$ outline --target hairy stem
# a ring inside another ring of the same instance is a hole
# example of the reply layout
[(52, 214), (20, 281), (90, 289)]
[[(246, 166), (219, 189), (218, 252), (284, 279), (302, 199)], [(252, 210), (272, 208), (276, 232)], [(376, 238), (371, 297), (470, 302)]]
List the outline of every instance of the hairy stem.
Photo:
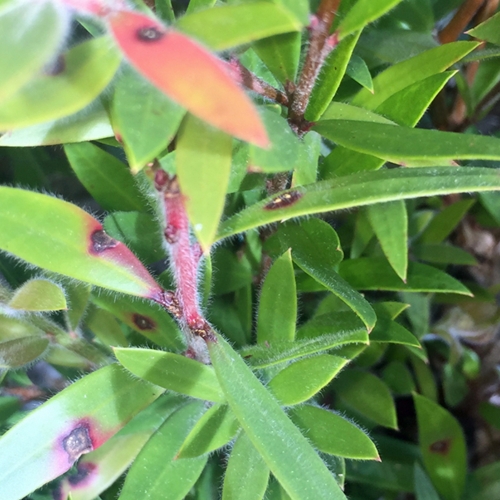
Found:
[(299, 136), (304, 131), (305, 123), (304, 116), (312, 90), (324, 62), (329, 53), (337, 45), (337, 40), (335, 35), (330, 36), (330, 31), (338, 8), (341, 0), (322, 0), (315, 15), (312, 20), (310, 27), (310, 32), (309, 47), (301, 74), (295, 90), (292, 95), (290, 108), (289, 119), (290, 124), (294, 130)]

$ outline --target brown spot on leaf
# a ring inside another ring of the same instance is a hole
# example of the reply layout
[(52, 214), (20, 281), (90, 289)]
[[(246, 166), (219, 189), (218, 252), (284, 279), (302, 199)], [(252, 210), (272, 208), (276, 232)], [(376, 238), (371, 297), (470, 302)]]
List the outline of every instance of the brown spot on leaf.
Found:
[(153, 330), (156, 328), (156, 324), (151, 318), (135, 313), (132, 318), (134, 324), (141, 330)]
[(95, 231), (91, 235), (91, 251), (98, 254), (103, 252), (106, 250), (113, 248), (117, 246), (119, 242), (106, 234), (104, 230), (100, 229)]
[(165, 35), (165, 31), (161, 30), (156, 26), (149, 26), (138, 29), (136, 33), (137, 37), (140, 41), (147, 42), (154, 42), (160, 40)]
[(93, 450), (92, 440), (91, 439), (88, 426), (84, 424), (72, 430), (62, 441), (63, 448), (67, 454), (70, 462), (74, 463), (82, 454), (87, 453)]
[(443, 455), (447, 455), (450, 449), (451, 445), (451, 439), (443, 439), (445, 440), (440, 440), (433, 443), (429, 446), (429, 450), (434, 453)]
[(298, 191), (291, 191), (278, 196), (274, 198), (264, 206), (264, 210), (272, 210), (284, 208), (292, 205), (298, 201), (302, 197), (302, 193)]

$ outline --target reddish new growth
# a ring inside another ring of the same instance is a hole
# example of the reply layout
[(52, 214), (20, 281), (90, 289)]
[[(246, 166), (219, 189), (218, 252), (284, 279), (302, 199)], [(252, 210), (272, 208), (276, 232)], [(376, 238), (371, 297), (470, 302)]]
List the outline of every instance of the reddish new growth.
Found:
[(200, 338), (206, 341), (216, 341), (213, 330), (202, 314), (199, 302), (198, 291), (198, 268), (201, 255), (199, 246), (196, 242), (192, 241), (188, 217), (185, 209), (183, 197), (179, 189), (178, 183), (175, 177), (171, 177), (164, 171), (160, 169), (155, 172), (155, 188), (159, 192), (164, 211), (165, 225), (164, 235), (170, 255), (171, 266), (177, 286), (175, 294), (171, 292), (165, 292), (155, 299), (160, 304), (177, 319), (188, 336), (189, 347), (188, 351), (197, 353), (197, 358), (203, 358), (204, 353), (200, 353), (196, 338)]

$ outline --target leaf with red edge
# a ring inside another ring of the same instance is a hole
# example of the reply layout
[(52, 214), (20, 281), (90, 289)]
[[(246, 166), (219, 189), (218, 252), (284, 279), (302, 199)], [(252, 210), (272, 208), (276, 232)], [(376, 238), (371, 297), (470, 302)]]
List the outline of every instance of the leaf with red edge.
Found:
[(167, 30), (159, 21), (140, 13), (122, 10), (112, 13), (109, 17), (110, 30), (116, 42), (135, 69), (166, 94), (193, 114), (229, 134), (262, 147), (266, 147), (270, 144), (266, 131), (256, 110), (249, 98), (233, 79), (223, 62), (185, 35), (173, 30)]

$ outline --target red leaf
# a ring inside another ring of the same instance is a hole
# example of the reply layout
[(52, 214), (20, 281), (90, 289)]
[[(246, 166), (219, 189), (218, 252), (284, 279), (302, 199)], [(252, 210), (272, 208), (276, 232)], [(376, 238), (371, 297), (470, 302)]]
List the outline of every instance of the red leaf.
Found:
[(165, 27), (154, 19), (139, 13), (128, 11), (118, 11), (110, 14), (109, 23), (113, 37), (132, 65), (144, 76), (172, 99), (203, 120), (235, 137), (263, 147), (270, 145), (267, 134), (256, 109), (247, 95), (230, 76), (223, 62), (185, 35)]

